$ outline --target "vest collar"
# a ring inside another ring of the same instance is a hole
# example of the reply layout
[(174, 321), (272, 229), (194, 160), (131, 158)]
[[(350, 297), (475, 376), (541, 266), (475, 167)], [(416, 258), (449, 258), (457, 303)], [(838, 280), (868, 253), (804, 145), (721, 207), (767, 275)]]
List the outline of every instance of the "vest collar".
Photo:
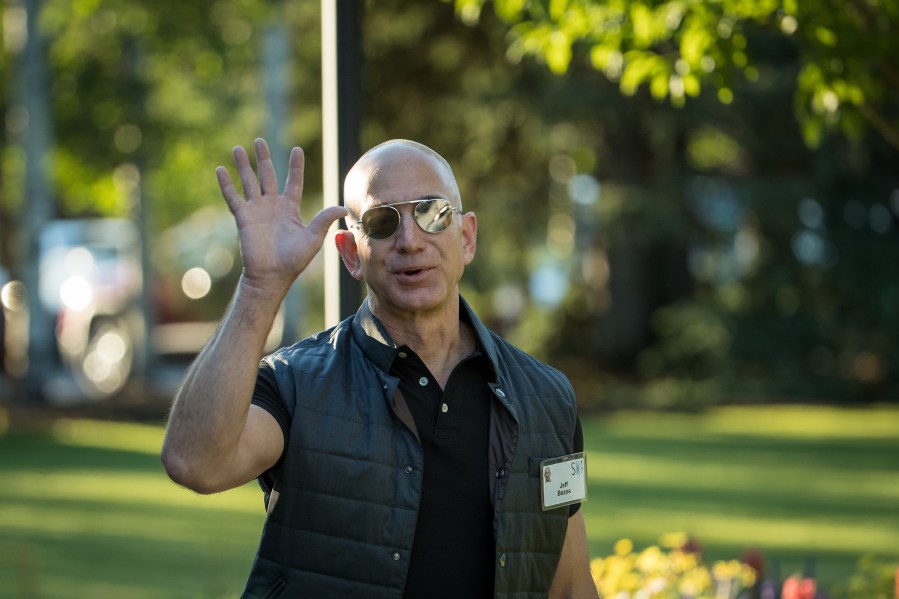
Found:
[(367, 296), (363, 301), (351, 323), (352, 335), (370, 362), (383, 372), (388, 372), (395, 357), (397, 347), (379, 321), (371, 312)]
[[(368, 298), (366, 296), (352, 321), (352, 335), (370, 362), (383, 372), (389, 372), (397, 351), (397, 347), (378, 319), (371, 312)], [(476, 336), (478, 345), (486, 357), (492, 370), (493, 380), (497, 381), (497, 350), (491, 334), (460, 294), (459, 298), (460, 308), (460, 320), (470, 325)]]

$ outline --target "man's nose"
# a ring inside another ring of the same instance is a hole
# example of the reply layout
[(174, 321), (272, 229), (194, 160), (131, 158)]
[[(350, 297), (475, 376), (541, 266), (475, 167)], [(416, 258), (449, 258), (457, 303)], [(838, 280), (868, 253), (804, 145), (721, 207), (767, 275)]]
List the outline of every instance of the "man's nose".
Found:
[(424, 232), (414, 220), (413, 214), (409, 213), (401, 213), (402, 217), (396, 235), (396, 244), (398, 248), (405, 249), (414, 248), (420, 246), (423, 242), (423, 238)]

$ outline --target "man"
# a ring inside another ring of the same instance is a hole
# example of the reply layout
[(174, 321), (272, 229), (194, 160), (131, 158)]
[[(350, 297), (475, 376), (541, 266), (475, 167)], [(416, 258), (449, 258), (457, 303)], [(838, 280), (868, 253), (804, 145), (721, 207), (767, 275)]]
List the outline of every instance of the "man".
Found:
[[(447, 161), (425, 146), (405, 140), (385, 142), (366, 153), (347, 174), (344, 193), (346, 206), (324, 208), (305, 226), (299, 216), (305, 159), (299, 147), (292, 150), (284, 193), (280, 195), (267, 144), (255, 140), (258, 179), (243, 148), (236, 147), (233, 154), (245, 197), (241, 197), (224, 167), (217, 168), (218, 183), (237, 224), (244, 268), (231, 304), (219, 328), (188, 371), (173, 405), (161, 456), (171, 479), (202, 494), (223, 491), (258, 478), (266, 493), (268, 516), (244, 597), (598, 597), (589, 572), (584, 520), (576, 501), (569, 506), (541, 488), (543, 467), (580, 457), (582, 441), (572, 387), (561, 373), (531, 358), (486, 329), (459, 295), (458, 281), (475, 254), (477, 221), (473, 212), (463, 213), (457, 184)], [(331, 224), (343, 216), (349, 227), (336, 233), (336, 246), (351, 275), (367, 284), (368, 295), (356, 315), (333, 328), (260, 360), (266, 336), (287, 290), (319, 250)]]

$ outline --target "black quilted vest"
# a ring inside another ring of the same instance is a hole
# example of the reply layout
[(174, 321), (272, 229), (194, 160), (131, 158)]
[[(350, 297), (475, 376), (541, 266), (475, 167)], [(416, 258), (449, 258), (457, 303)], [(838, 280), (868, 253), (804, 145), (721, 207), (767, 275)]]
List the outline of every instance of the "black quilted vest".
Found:
[[(389, 365), (376, 364), (365, 348), (376, 342), (394, 346), (370, 312), (366, 300), (355, 315), (335, 327), (265, 358), (275, 370), (278, 387), (292, 418), (283, 458), (265, 478), (274, 482), (268, 501), (268, 514), (257, 554), (243, 597), (252, 598), (272, 597), (402, 599), (417, 519), (422, 477), (422, 453), (411, 414), (397, 391), (398, 380), (385, 374)], [(572, 388), (563, 374), (518, 350), (484, 327), (461, 298), (460, 309), (468, 311), (479, 341), (495, 370), (495, 380), (488, 382), (492, 395), (488, 464), (494, 510), (495, 556), (495, 598), (522, 599), (546, 597), (554, 576), (566, 532), (568, 508), (541, 511), (539, 461), (572, 453), (577, 409)]]

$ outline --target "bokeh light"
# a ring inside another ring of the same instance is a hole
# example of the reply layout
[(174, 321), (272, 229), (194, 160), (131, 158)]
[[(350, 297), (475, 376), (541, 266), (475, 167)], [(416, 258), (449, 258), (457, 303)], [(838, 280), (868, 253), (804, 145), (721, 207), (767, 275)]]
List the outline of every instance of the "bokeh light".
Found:
[(210, 291), (212, 281), (209, 272), (201, 267), (195, 267), (188, 270), (182, 278), (181, 284), (183, 293), (188, 297), (192, 299), (199, 299), (206, 296)]

